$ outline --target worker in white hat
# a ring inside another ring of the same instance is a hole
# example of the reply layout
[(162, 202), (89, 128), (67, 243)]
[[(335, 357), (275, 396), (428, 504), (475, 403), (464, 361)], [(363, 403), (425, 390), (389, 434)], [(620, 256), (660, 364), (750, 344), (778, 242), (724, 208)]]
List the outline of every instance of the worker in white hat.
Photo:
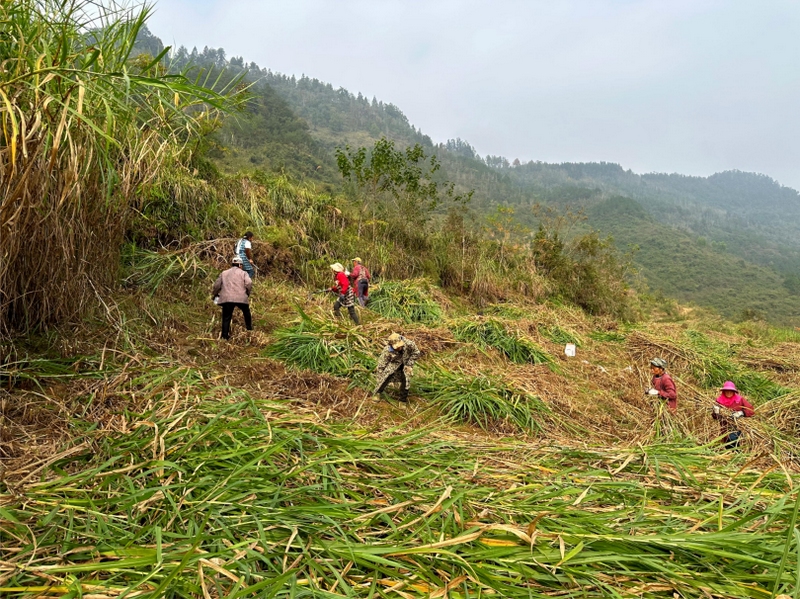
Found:
[(346, 307), (351, 318), (357, 325), (361, 323), (355, 308), (355, 296), (347, 275), (345, 274), (345, 270), (341, 263), (336, 262), (330, 266), (334, 274), (334, 284), (329, 290), (339, 294), (334, 304), (333, 310), (336, 317), (341, 318), (340, 307)]

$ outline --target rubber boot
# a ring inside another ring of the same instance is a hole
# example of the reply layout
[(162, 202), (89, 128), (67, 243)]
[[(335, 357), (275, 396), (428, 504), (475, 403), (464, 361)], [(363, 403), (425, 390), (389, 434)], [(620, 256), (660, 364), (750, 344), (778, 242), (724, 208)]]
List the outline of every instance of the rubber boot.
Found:
[(348, 308), (349, 315), (356, 325), (360, 325), (360, 319), (358, 314), (354, 306), (352, 306)]

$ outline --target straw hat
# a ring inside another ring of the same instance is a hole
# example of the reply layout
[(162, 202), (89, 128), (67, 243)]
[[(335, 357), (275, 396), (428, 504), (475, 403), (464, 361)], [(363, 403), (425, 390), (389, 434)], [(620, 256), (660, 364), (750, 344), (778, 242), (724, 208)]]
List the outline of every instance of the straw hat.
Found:
[(403, 348), (405, 344), (403, 339), (401, 335), (397, 333), (393, 333), (389, 336), (388, 341), (389, 345), (394, 349), (398, 349)]
[(738, 391), (735, 385), (732, 381), (727, 381), (721, 386), (721, 391), (725, 391), (728, 390), (735, 392), (739, 392)]
[(352, 261), (360, 264), (362, 262), (361, 258), (357, 257), (355, 257)]
[(329, 266), (335, 272), (343, 272), (344, 268), (342, 264), (337, 262)]

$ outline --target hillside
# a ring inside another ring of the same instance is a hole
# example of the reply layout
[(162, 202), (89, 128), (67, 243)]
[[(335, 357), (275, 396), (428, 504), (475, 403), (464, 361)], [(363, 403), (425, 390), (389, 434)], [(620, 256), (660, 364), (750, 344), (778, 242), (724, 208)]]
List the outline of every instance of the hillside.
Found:
[[(628, 251), (632, 243), (640, 249), (632, 255), (650, 289), (679, 300), (709, 307), (731, 318), (758, 316), (782, 324), (800, 324), (800, 224), (800, 199), (796, 191), (782, 186), (762, 175), (736, 172), (720, 173), (707, 178), (660, 174), (637, 175), (614, 164), (550, 164), (535, 162), (514, 166), (504, 157), (479, 155), (468, 143), (457, 139), (438, 145), (415, 128), (395, 105), (361, 96), (309, 77), (296, 78), (278, 74), (236, 57), (226, 61), (224, 51), (205, 48), (202, 53), (181, 48), (173, 56), (175, 67), (196, 63), (230, 71), (255, 82), (250, 110), (225, 123), (219, 135), (219, 147), (211, 156), (227, 173), (249, 168), (281, 172), (317, 181), (321, 188), (333, 192), (341, 185), (331, 153), (339, 146), (370, 147), (383, 135), (403, 145), (417, 143), (436, 154), (442, 162), (441, 179), (453, 181), (461, 192), (474, 190), (472, 206), (484, 222), (502, 206), (513, 207), (520, 235), (537, 227), (539, 221), (532, 208), (538, 205), (584, 210), (589, 215), (596, 215), (595, 205), (619, 196), (635, 199), (658, 224), (659, 234), (672, 240), (668, 243), (650, 243), (650, 238), (620, 226), (628, 220), (590, 219), (588, 225), (614, 238), (620, 251)], [(710, 289), (706, 274), (725, 271), (725, 283)]]
[[(270, 245), (255, 244), (257, 262), (270, 276), (254, 285), (255, 332), (246, 333), (237, 319), (231, 343), (218, 340), (218, 311), (206, 294), (221, 262), (211, 254), (201, 261), (190, 257), (207, 245), (177, 254), (143, 254), (126, 271), (131, 287), (114, 299), (115, 321), (94, 320), (48, 348), (47, 339), (18, 340), (15, 361), (4, 365), (3, 415), (0, 548), (0, 592), (11, 598), (39, 592), (111, 596), (135, 592), (140, 597), (272, 596), (345, 597), (497, 594), (507, 597), (642, 595), (656, 598), (669, 594), (753, 597), (792, 588), (798, 563), (794, 549), (781, 561), (793, 516), (797, 437), (800, 336), (757, 324), (734, 325), (717, 320), (624, 325), (567, 307), (524, 304), (497, 304), (478, 317), (457, 298), (434, 293), (425, 324), (362, 310), (363, 327), (332, 323), (327, 298), (309, 300), (307, 290), (269, 266)], [(370, 369), (386, 335), (396, 329), (418, 342), (422, 350), (409, 404), (369, 399)], [(714, 387), (729, 376), (748, 392), (759, 415), (745, 424), (746, 442), (741, 452), (723, 452), (712, 442), (719, 430), (708, 414)], [(671, 417), (642, 395), (649, 355), (667, 355), (680, 390), (678, 416)], [(181, 255), (184, 267), (171, 270), (158, 287), (140, 285), (171, 264)], [(579, 343), (577, 358), (562, 355), (565, 339)], [(528, 346), (536, 353), (509, 353)]]
[[(213, 69), (210, 81), (178, 76), (144, 54), (136, 54), (149, 8), (121, 12), (88, 38), (96, 4), (23, 0), (0, 5), (0, 48), (7, 57), (0, 84), (7, 92), (0, 162), (0, 596), (9, 598), (158, 599), (391, 597), (414, 598), (688, 597), (785, 599), (797, 591), (800, 554), (797, 516), (800, 509), (800, 332), (752, 320), (738, 322), (638, 294), (625, 284), (625, 259), (590, 230), (563, 231), (558, 219), (542, 218), (530, 244), (520, 243), (513, 212), (499, 211), (491, 232), (477, 226), (428, 146), (408, 147), (383, 139), (371, 155), (353, 150), (336, 157), (348, 175), (343, 191), (326, 181), (325, 146), (280, 98), (247, 94), (239, 81)], [(211, 299), (212, 283), (229, 266), (238, 236), (253, 231), (252, 264), (258, 270), (248, 297), (255, 329), (247, 331), (237, 311), (230, 340), (220, 338), (221, 308)], [(219, 137), (241, 108), (239, 123), (276, 129), (247, 151), (286, 151), (278, 171), (225, 172), (217, 167), (228, 151)], [(348, 262), (357, 252), (374, 273), (360, 325), (332, 317), (331, 262)], [(394, 331), (419, 345), (407, 402), (399, 401), (396, 387), (374, 398), (376, 364)], [(679, 393), (676, 413), (647, 393), (652, 357), (666, 358)], [(725, 380), (732, 380), (755, 406), (755, 415), (736, 421), (727, 409), (711, 419), (713, 401)], [(620, 197), (596, 204), (596, 219), (651, 218), (634, 200)], [(724, 426), (742, 431), (737, 449), (721, 444)], [(35, 114), (31, 129), (14, 126), (20, 114)], [(485, 164), (474, 169), (508, 180)], [(465, 169), (481, 164), (463, 155)]]

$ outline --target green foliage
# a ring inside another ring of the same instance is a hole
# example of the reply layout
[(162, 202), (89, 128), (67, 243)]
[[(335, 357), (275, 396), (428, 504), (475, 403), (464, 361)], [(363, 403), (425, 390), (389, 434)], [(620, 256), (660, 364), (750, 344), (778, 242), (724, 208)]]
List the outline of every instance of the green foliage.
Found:
[(433, 371), (426, 371), (426, 376), (416, 383), (416, 389), (423, 396), (439, 406), (445, 417), (453, 421), (475, 424), (484, 429), (494, 428), (504, 425), (510, 425), (524, 432), (535, 432), (541, 429), (539, 420), (550, 412), (539, 398), (507, 387), (503, 383), (485, 375), (474, 377), (463, 376), (440, 368)]
[(122, 241), (131, 218), (139, 211), (140, 192), (162, 169), (185, 169), (191, 158), (188, 148), (200, 140), (219, 114), (237, 104), (235, 90), (213, 90), (177, 74), (168, 74), (160, 62), (165, 54), (133, 56), (138, 33), (142, 32), (151, 9), (143, 4), (128, 8), (114, 4), (108, 7), (90, 0), (21, 0), (0, 3), (0, 54), (4, 63), (0, 75), (0, 148), (0, 212), (4, 215), (0, 235), (0, 333), (78, 320), (116, 283)]
[(611, 314), (622, 319), (631, 319), (630, 305), (627, 300), (628, 290), (626, 279), (630, 270), (630, 264), (619, 256), (610, 239), (601, 240), (596, 231), (570, 238), (565, 236), (565, 229), (573, 227), (576, 217), (568, 213), (560, 216), (547, 216), (541, 222), (533, 240), (533, 257), (538, 270), (550, 278), (557, 287), (558, 293), (565, 299), (576, 304), (592, 314)]
[(458, 322), (451, 328), (457, 339), (466, 342), (474, 343), (481, 347), (491, 347), (500, 351), (512, 362), (520, 364), (548, 364), (551, 369), (555, 369), (556, 365), (552, 357), (543, 349), (536, 344), (515, 331), (509, 331), (503, 323), (495, 319), (467, 320)]
[(423, 280), (409, 281), (383, 281), (370, 295), (369, 308), (387, 318), (400, 319), (409, 323), (435, 324), (442, 319), (442, 309), (431, 297), (431, 289), (428, 283)]
[(618, 332), (612, 331), (593, 331), (589, 333), (589, 337), (594, 340), (604, 342), (621, 342), (625, 341), (626, 337), (625, 335)]
[(567, 330), (558, 325), (545, 326), (547, 325), (538, 327), (539, 332), (554, 343), (564, 344), (571, 343), (579, 347), (582, 345), (582, 340), (575, 332)]
[(508, 319), (517, 319), (522, 318), (528, 315), (528, 311), (513, 305), (493, 304), (484, 308), (484, 313), (499, 316), (497, 317)]
[(454, 193), (454, 183), (436, 181), (435, 175), (441, 166), (435, 155), (428, 156), (420, 143), (402, 150), (397, 149), (394, 142), (382, 137), (368, 150), (365, 146), (352, 151), (349, 146), (336, 149), (336, 158), (339, 171), (360, 208), (360, 219), (393, 219), (393, 225), (389, 230), (390, 237), (395, 237), (397, 232), (405, 232), (412, 237), (423, 231), (432, 211), (445, 199), (463, 203), (470, 200), (471, 192), (462, 196)]
[(776, 383), (763, 374), (745, 369), (740, 366), (733, 361), (734, 353), (732, 348), (722, 343), (713, 341), (700, 331), (690, 330), (685, 333), (690, 346), (695, 351), (699, 359), (694, 360), (690, 366), (693, 374), (704, 386), (717, 389), (727, 380), (732, 380), (742, 394), (756, 400), (767, 401), (788, 394), (790, 390)]
[(274, 341), (265, 351), (266, 355), (297, 368), (346, 378), (354, 384), (365, 387), (371, 384), (376, 361), (370, 354), (368, 342), (362, 334), (352, 329), (338, 326), (336, 322), (315, 320), (301, 311), (301, 321), (296, 325), (279, 329), (274, 332)]
[(593, 225), (613, 235), (616, 244), (620, 247), (637, 247), (635, 259), (641, 266), (640, 272), (652, 290), (672, 298), (711, 307), (727, 318), (736, 318), (747, 312), (751, 314), (762, 314), (774, 322), (789, 322), (800, 310), (800, 301), (783, 286), (783, 279), (770, 270), (709, 246), (704, 246), (684, 231), (676, 230), (662, 223), (660, 218), (655, 218), (627, 208), (632, 201), (628, 199), (612, 198), (593, 207), (588, 211)]
[(125, 282), (139, 287), (154, 294), (162, 284), (167, 283), (187, 282), (208, 277), (211, 273), (208, 263), (200, 258), (197, 252), (190, 247), (179, 251), (169, 251), (165, 250), (158, 252), (140, 248), (134, 244), (127, 244), (123, 247), (122, 258)]

